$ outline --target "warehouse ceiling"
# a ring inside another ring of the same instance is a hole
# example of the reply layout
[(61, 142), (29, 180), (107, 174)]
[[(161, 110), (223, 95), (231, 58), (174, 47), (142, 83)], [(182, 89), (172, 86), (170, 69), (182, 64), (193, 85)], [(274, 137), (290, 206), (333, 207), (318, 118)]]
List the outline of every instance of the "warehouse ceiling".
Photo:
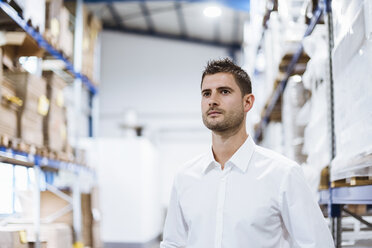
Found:
[[(245, 22), (249, 17), (249, 0), (225, 1), (163, 1), (159, 0), (155, 1), (113, 1), (85, 0), (86, 7), (102, 20), (105, 30), (113, 30), (121, 32), (166, 38), (210, 45), (235, 49), (240, 49), (243, 39), (243, 27)], [(217, 17), (208, 17), (203, 14), (206, 8), (211, 6), (218, 6), (221, 10), (221, 15)]]

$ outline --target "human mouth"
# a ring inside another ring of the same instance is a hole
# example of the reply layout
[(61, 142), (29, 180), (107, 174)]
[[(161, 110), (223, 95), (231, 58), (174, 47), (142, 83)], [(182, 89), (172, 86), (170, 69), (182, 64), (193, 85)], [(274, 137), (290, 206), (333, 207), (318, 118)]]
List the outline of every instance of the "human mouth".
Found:
[(210, 112), (209, 110), (207, 114), (209, 115), (207, 116), (213, 116), (211, 117), (219, 115), (222, 113), (220, 111), (212, 110)]

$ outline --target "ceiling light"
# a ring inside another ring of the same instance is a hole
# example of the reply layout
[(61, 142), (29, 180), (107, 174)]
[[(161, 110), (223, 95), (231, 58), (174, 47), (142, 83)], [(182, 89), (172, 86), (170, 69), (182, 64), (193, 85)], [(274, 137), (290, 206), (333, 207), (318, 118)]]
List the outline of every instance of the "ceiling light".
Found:
[(216, 6), (208, 6), (210, 7), (206, 7), (203, 12), (205, 16), (213, 18), (214, 17), (218, 17), (220, 16), (222, 12), (220, 7)]

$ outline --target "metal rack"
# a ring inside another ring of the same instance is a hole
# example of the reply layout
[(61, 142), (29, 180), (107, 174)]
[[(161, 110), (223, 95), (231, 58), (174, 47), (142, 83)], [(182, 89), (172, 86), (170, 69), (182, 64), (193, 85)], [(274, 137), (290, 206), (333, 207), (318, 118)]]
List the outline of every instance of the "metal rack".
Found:
[[(54, 170), (52, 171), (66, 170), (72, 172), (75, 178), (74, 182), (71, 188), (72, 197), (66, 194), (51, 184), (46, 183), (46, 189), (61, 198), (67, 201), (69, 205), (46, 218), (48, 223), (56, 219), (60, 216), (72, 210), (73, 212), (73, 223), (75, 247), (82, 247), (81, 208), (80, 175), (87, 174), (94, 178), (96, 176), (94, 171), (86, 167), (77, 164), (64, 162), (47, 158), (37, 155), (30, 154), (12, 149), (0, 146), (0, 162), (10, 164), (14, 166), (19, 165), (34, 169), (35, 179), (35, 183), (33, 189), (33, 198), (34, 206), (33, 221), (35, 232), (35, 247), (40, 248), (40, 226), (41, 222), (40, 215), (40, 192), (41, 186), (40, 184), (43, 170)], [(81, 54), (77, 54), (80, 58), (75, 59), (74, 65), (61, 53), (46, 41), (41, 34), (32, 27), (4, 0), (0, 0), (0, 9), (6, 13), (12, 21), (13, 21), (20, 27), (43, 49), (56, 59), (62, 61), (67, 69), (75, 79), (75, 103), (79, 105), (82, 83), (90, 91), (90, 101), (99, 92), (92, 82), (84, 75), (80, 73), (81, 65)], [(78, 5), (77, 18), (80, 17), (77, 21), (77, 32), (82, 33), (82, 10), (81, 12), (82, 1), (78, 0)], [(82, 44), (82, 38), (77, 43), (75, 39), (75, 51), (79, 46), (76, 44)], [(78, 144), (78, 134), (75, 134), (75, 144)], [(79, 106), (75, 107), (79, 110)], [(75, 116), (79, 116), (78, 112)]]
[[(372, 224), (363, 219), (362, 217), (355, 214), (344, 208), (344, 205), (353, 204), (372, 204), (372, 185), (367, 185), (365, 186), (335, 187), (329, 187), (329, 189), (319, 191), (320, 199), (318, 204), (327, 205), (328, 207), (328, 213), (331, 218), (331, 229), (335, 242), (337, 248), (341, 247), (341, 225), (342, 211), (355, 218), (367, 226), (372, 227)], [(316, 25), (319, 21), (322, 15), (323, 15), (327, 25), (328, 25), (329, 51), (329, 80), (330, 84), (329, 101), (330, 105), (329, 114), (329, 128), (331, 135), (331, 143), (332, 160), (335, 156), (335, 145), (334, 122), (334, 113), (333, 104), (334, 106), (333, 89), (332, 60), (333, 38), (333, 30), (332, 17), (331, 0), (319, 1), (318, 7), (315, 11), (310, 23), (303, 37), (310, 35)], [(270, 115), (285, 89), (288, 80), (303, 51), (303, 46), (301, 42), (289, 65), (284, 78), (277, 87), (268, 105), (254, 137), (257, 142), (261, 136), (265, 128), (270, 121)]]
[(42, 171), (51, 169), (55, 171), (64, 170), (70, 171), (74, 174), (76, 179), (71, 189), (72, 193), (72, 197), (63, 192), (51, 184), (46, 183), (46, 189), (69, 203), (68, 205), (49, 216), (45, 218), (47, 223), (53, 222), (57, 218), (70, 211), (73, 211), (73, 226), (75, 233), (75, 245), (81, 243), (81, 203), (79, 182), (80, 183), (79, 177), (81, 173), (88, 173), (95, 179), (95, 172), (91, 169), (77, 164), (64, 162), (50, 159), (38, 155), (34, 155), (8, 148), (0, 146), (0, 162), (10, 164), (14, 166), (16, 165), (23, 166), (34, 169), (35, 177), (35, 182), (33, 188), (33, 199), (34, 205), (33, 222), (35, 230), (35, 247), (40, 247), (40, 227), (41, 223), (40, 210), (40, 196)]
[(16, 23), (29, 35), (37, 42), (37, 44), (55, 58), (64, 62), (67, 70), (71, 72), (75, 79), (81, 79), (83, 83), (94, 96), (98, 91), (92, 82), (85, 76), (76, 70), (71, 62), (62, 54), (58, 51), (44, 39), (42, 35), (32, 27), (26, 23), (27, 21), (20, 17), (16, 11), (7, 3), (3, 0), (0, 0), (0, 8)]

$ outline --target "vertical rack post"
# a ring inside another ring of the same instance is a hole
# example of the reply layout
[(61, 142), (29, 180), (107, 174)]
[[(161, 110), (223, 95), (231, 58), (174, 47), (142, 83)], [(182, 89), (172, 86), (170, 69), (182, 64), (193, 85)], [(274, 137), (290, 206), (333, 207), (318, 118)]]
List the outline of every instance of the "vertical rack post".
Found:
[(75, 172), (76, 179), (74, 182), (72, 191), (73, 195), (73, 201), (72, 199), (73, 205), (73, 224), (75, 236), (75, 239), (74, 248), (83, 248), (84, 246), (82, 240), (82, 231), (81, 224), (82, 220), (81, 213), (81, 198), (79, 182), (79, 172)]
[[(328, 71), (329, 69), (328, 88), (328, 127), (330, 135), (331, 161), (335, 158), (336, 154), (335, 132), (334, 107), (334, 83), (333, 79), (332, 56), (332, 50), (334, 46), (333, 25), (333, 18), (332, 13), (331, 0), (325, 0), (325, 14), (328, 33), (328, 52), (329, 64)], [(342, 205), (338, 204), (333, 204), (333, 193), (330, 185), (329, 192), (329, 200), (328, 211), (331, 218), (331, 230), (335, 243), (336, 248), (341, 248), (341, 211)]]
[[(75, 147), (78, 147), (80, 134), (79, 129), (81, 110), (82, 79), (81, 73), (82, 65), (82, 59), (83, 37), (83, 0), (77, 0), (76, 3), (75, 24), (74, 41), (74, 69), (78, 74), (79, 76), (75, 78), (74, 85), (74, 107), (75, 111), (74, 116), (74, 143)], [(73, 225), (75, 242), (73, 247), (78, 248), (83, 247), (82, 238), (81, 225), (82, 227), (81, 218), (80, 195), (79, 184), (79, 180), (75, 180), (73, 187)], [(79, 177), (79, 172), (76, 172), (77, 177)]]
[(33, 200), (34, 207), (33, 205), (34, 224), (35, 234), (35, 248), (40, 248), (40, 222), (40, 184), (41, 170), (40, 165), (37, 160), (36, 160), (34, 168), (35, 181), (34, 185)]

